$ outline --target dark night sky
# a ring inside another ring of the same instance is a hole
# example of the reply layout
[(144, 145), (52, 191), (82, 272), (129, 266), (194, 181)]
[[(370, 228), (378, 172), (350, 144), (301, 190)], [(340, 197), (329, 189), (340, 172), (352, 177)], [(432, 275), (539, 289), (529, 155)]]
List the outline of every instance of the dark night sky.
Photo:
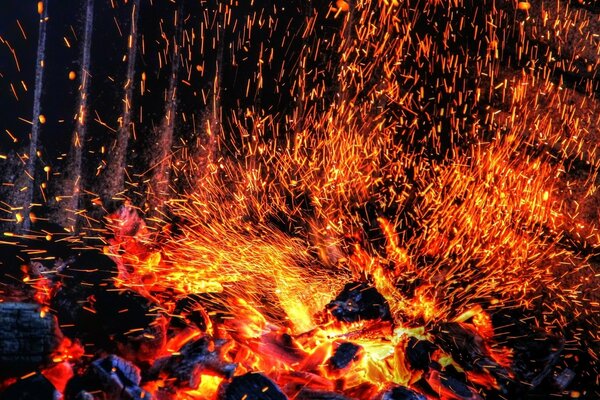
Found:
[[(210, 44), (218, 26), (214, 25), (218, 1), (184, 1), (182, 30), (189, 33), (184, 39), (178, 87), (178, 105), (180, 129), (187, 136), (202, 133), (190, 123), (192, 114), (201, 115), (206, 109), (205, 99), (212, 89), (218, 46), (223, 47), (222, 102), (224, 119), (233, 112), (240, 118), (250, 106), (275, 115), (283, 115), (293, 107), (290, 91), (293, 80), (294, 59), (304, 42), (299, 38), (304, 17), (303, 2), (286, 2), (286, 7), (274, 6), (275, 1), (243, 2), (232, 8), (229, 24), (222, 28), (222, 39), (215, 50)], [(47, 28), (46, 62), (41, 111), (47, 121), (41, 128), (40, 141), (45, 153), (46, 162), (51, 163), (69, 148), (79, 95), (79, 76), (74, 80), (69, 79), (69, 71), (79, 72), (82, 45), (85, 0), (70, 1), (67, 8), (62, 1), (48, 0), (49, 18)], [(0, 98), (0, 146), (2, 155), (27, 145), (31, 125), (19, 119), (32, 120), (35, 67), (39, 17), (35, 1), (5, 0), (0, 7)], [(88, 101), (89, 111), (88, 130), (90, 151), (96, 151), (113, 132), (105, 126), (116, 128), (123, 109), (123, 89), (126, 79), (127, 39), (130, 27), (132, 1), (106, 1), (96, 0), (91, 58), (91, 83)], [(165, 92), (168, 86), (171, 60), (163, 53), (168, 45), (172, 51), (175, 31), (173, 22), (177, 6), (171, 2), (142, 0), (138, 29), (139, 38), (132, 111), (138, 137), (142, 137), (160, 123), (165, 111)], [(261, 15), (265, 21), (277, 21), (274, 25), (253, 26), (251, 39), (243, 32), (246, 21), (255, 15)], [(263, 88), (257, 91), (258, 59), (261, 48), (264, 54), (273, 51), (272, 61), (262, 66)], [(190, 41), (191, 32), (198, 36), (202, 21), (211, 23), (202, 52), (199, 38)], [(19, 72), (8, 46), (14, 48), (20, 67)], [(141, 95), (138, 87), (145, 72), (145, 92)], [(19, 140), (15, 144), (5, 130), (9, 131)], [(26, 37), (22, 34), (17, 21), (22, 25)], [(196, 69), (197, 65), (202, 65), (202, 73)], [(13, 94), (12, 84), (19, 99)]]

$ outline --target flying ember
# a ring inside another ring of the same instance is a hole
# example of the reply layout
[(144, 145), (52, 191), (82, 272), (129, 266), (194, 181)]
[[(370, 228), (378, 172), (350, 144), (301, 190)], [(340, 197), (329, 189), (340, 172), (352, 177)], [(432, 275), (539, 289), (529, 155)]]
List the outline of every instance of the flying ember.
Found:
[(156, 400), (436, 400), (600, 398), (599, 334), (600, 198), (598, 177), (600, 132), (600, 8), (592, 1), (404, 0), (257, 1), (227, 0), (93, 0), (24, 2), (9, 0), (0, 7), (0, 93), (4, 102), (0, 146), (1, 277), (0, 304), (0, 399)]

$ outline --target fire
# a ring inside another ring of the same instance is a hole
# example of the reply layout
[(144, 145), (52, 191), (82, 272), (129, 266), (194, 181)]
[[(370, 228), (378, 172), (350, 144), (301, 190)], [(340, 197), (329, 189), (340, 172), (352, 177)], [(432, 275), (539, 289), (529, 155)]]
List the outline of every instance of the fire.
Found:
[(52, 359), (53, 365), (42, 372), (42, 373), (54, 386), (60, 393), (64, 392), (66, 385), (70, 378), (74, 376), (72, 365), (72, 362), (76, 361), (84, 355), (84, 349), (78, 342), (74, 342), (68, 338), (64, 337), (59, 346), (54, 353)]
[[(283, 387), (303, 386), (333, 391), (333, 381), (341, 381), (342, 389), (358, 398), (370, 398), (390, 384), (410, 386), (423, 377), (443, 399), (460, 398), (445, 383), (444, 367), (461, 368), (448, 354), (437, 350), (430, 360), (441, 369), (414, 370), (405, 358), (408, 339), (430, 340), (426, 327), (451, 319), (487, 342), (483, 349), (500, 369), (511, 365), (511, 351), (493, 344), (495, 334), (489, 313), (479, 304), (526, 304), (540, 287), (559, 292), (552, 270), (545, 266), (556, 257), (575, 257), (557, 249), (557, 243), (543, 231), (542, 226), (561, 226), (562, 216), (559, 206), (551, 200), (553, 178), (561, 172), (538, 156), (521, 157), (519, 149), (526, 145), (524, 136), (496, 136), (488, 142), (476, 144), (449, 163), (416, 164), (415, 157), (378, 135), (352, 134), (338, 122), (342, 115), (352, 121), (354, 110), (346, 102), (315, 123), (317, 133), (300, 135), (292, 151), (282, 152), (248, 143), (251, 161), (244, 165), (219, 163), (208, 168), (197, 190), (169, 201), (167, 207), (176, 220), (158, 231), (147, 228), (134, 213), (125, 212), (113, 219), (114, 238), (105, 251), (119, 263), (118, 283), (159, 301), (170, 313), (169, 293), (179, 296), (209, 292), (227, 316), (213, 327), (212, 335), (232, 341), (229, 360), (237, 365), (236, 374), (260, 370)], [(361, 321), (348, 324), (334, 320), (325, 307), (349, 280), (369, 281), (389, 303), (392, 321)], [(328, 364), (345, 339), (360, 347), (350, 367), (332, 371)], [(181, 398), (210, 398), (224, 378), (203, 376), (198, 388), (177, 392)], [(470, 384), (498, 389), (497, 377), (486, 371), (464, 371)], [(415, 179), (405, 189), (381, 186), (385, 176), (403, 183), (407, 170), (414, 170)], [(289, 193), (311, 193), (304, 205), (289, 203)], [(187, 333), (184, 341), (167, 345), (170, 353), (196, 336)], [(281, 229), (273, 217), (284, 214), (288, 227)], [(391, 210), (404, 210), (405, 214), (390, 215)], [(406, 237), (408, 227), (419, 233)], [(373, 207), (365, 215), (360, 208)], [(289, 235), (296, 228), (302, 235)], [(265, 157), (272, 150), (277, 157)], [(309, 221), (304, 227), (295, 221)]]
[(207, 400), (215, 398), (218, 392), (219, 386), (223, 382), (223, 378), (216, 376), (207, 375), (203, 375), (200, 384), (197, 389), (188, 391), (180, 392), (177, 399), (185, 400), (188, 399), (192, 399)]
[[(498, 74), (500, 53), (507, 47), (496, 30), (495, 17), (485, 14), (483, 33), (475, 28), (473, 41), (484, 43), (476, 53), (456, 50), (457, 32), (474, 23), (457, 11), (459, 2), (430, 1), (418, 6), (393, 0), (372, 2), (336, 0), (325, 18), (338, 26), (333, 36), (314, 47), (303, 46), (298, 57), (291, 115), (275, 116), (251, 107), (228, 117), (228, 127), (214, 132), (209, 121), (206, 130), (214, 146), (202, 160), (185, 150), (165, 158), (171, 161), (169, 183), (185, 181), (188, 189), (168, 191), (169, 198), (161, 202), (160, 193), (146, 193), (150, 200), (160, 203), (145, 216), (128, 202), (107, 218), (109, 238), (103, 238), (103, 251), (118, 264), (117, 288), (137, 292), (156, 303), (155, 312), (167, 319), (183, 321), (185, 328), (173, 328), (164, 346), (143, 361), (149, 364), (182, 356), (185, 347), (202, 341), (205, 353), (227, 366), (205, 365), (188, 379), (171, 379), (162, 369), (144, 389), (176, 399), (215, 399), (230, 380), (255, 372), (263, 373), (293, 398), (305, 390), (339, 391), (352, 398), (371, 399), (394, 384), (425, 392), (416, 382), (425, 382), (438, 399), (480, 399), (475, 387), (500, 389), (503, 380), (513, 380), (511, 350), (498, 341), (491, 315), (501, 307), (530, 309), (543, 301), (541, 325), (558, 332), (567, 324), (565, 309), (588, 315), (597, 311), (574, 284), (562, 283), (566, 268), (579, 271), (591, 269), (583, 250), (600, 244), (595, 226), (573, 225), (570, 210), (559, 198), (573, 187), (563, 161), (583, 159), (586, 138), (565, 138), (562, 131), (571, 129), (585, 135), (558, 86), (532, 67), (508, 79)], [(464, 368), (449, 343), (444, 350), (434, 335), (447, 329), (474, 346), (475, 360)], [(45, 373), (61, 391), (71, 373), (66, 362), (76, 356), (67, 351), (56, 354), (56, 365)], [(36, 300), (45, 305), (52, 296), (52, 283), (41, 274), (24, 278), (36, 289)], [(539, 97), (556, 104), (566, 122), (561, 128), (553, 127), (551, 115), (537, 115)], [(431, 36), (422, 28), (438, 13), (462, 20)], [(595, 148), (585, 154), (592, 170), (583, 190), (588, 197), (595, 192)], [(326, 68), (333, 82), (320, 79), (321, 50), (340, 63)], [(307, 13), (302, 39), (311, 39), (318, 16)], [(425, 348), (423, 365), (415, 366), (409, 355), (418, 344)], [(176, 311), (178, 301), (194, 297), (195, 310)], [(511, 8), (533, 14), (531, 3), (517, 0)], [(361, 296), (371, 295), (368, 312), (361, 313)], [(151, 77), (141, 72), (142, 94)], [(200, 323), (191, 323), (186, 313), (197, 312)], [(456, 380), (448, 371), (466, 376), (465, 383)], [(14, 217), (19, 224), (25, 219), (18, 211)], [(483, 358), (490, 367), (476, 364)], [(167, 168), (162, 161), (153, 168)], [(268, 64), (261, 55), (258, 65)], [(44, 125), (46, 116), (36, 116)]]

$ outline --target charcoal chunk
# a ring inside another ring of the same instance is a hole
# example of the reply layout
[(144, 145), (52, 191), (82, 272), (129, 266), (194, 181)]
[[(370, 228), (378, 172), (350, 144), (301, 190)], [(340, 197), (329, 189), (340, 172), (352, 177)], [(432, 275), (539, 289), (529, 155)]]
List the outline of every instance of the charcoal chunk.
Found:
[(0, 377), (4, 378), (21, 376), (44, 367), (51, 362), (52, 354), (58, 347), (63, 336), (58, 328), (57, 322), (53, 315), (41, 312), (41, 307), (37, 304), (6, 302), (8, 303), (0, 303)]
[(462, 398), (472, 398), (474, 395), (474, 393), (466, 384), (451, 376), (446, 376), (442, 375), (440, 380), (443, 385), (452, 392), (456, 394)]
[(534, 388), (538, 387), (550, 374), (559, 361), (562, 352), (564, 348), (564, 343), (562, 339), (548, 334), (540, 330), (536, 330), (526, 337), (522, 337), (519, 341), (513, 343), (513, 348), (514, 354), (512, 368), (519, 379)]
[(261, 351), (263, 356), (274, 357), (286, 363), (290, 364), (299, 363), (304, 360), (307, 354), (300, 346), (294, 337), (286, 333), (281, 333), (272, 332), (264, 334), (261, 338)]
[(312, 390), (307, 388), (303, 388), (293, 399), (300, 400), (350, 400), (350, 398), (340, 394), (332, 392), (326, 391), (316, 390)]
[(60, 394), (51, 383), (42, 374), (36, 374), (25, 379), (22, 379), (11, 385), (0, 394), (0, 400), (57, 400), (61, 398)]
[(425, 375), (425, 379), (434, 392), (438, 394), (442, 398), (461, 400), (483, 400), (481, 396), (473, 389), (453, 375), (444, 371), (442, 371), (435, 367), (432, 367), (429, 372)]
[(431, 355), (438, 347), (433, 343), (426, 340), (419, 340), (411, 336), (406, 346), (405, 351), (406, 358), (410, 366), (415, 370), (427, 370), (431, 362)]
[(116, 376), (123, 386), (136, 386), (140, 383), (141, 379), (140, 373), (138, 368), (129, 362), (115, 355), (110, 355), (106, 357), (92, 362), (93, 369), (102, 379), (107, 378), (114, 379), (113, 374)]
[(82, 377), (76, 377), (70, 380), (65, 391), (65, 400), (85, 399), (87, 395), (86, 393), (103, 392), (106, 400), (153, 400), (150, 394), (139, 387), (141, 379), (140, 372), (138, 368), (129, 362), (115, 355), (110, 355), (93, 362)]
[(89, 284), (102, 284), (110, 281), (118, 275), (118, 267), (114, 260), (107, 255), (98, 250), (85, 250), (76, 254), (74, 260), (67, 265), (62, 272), (64, 278), (71, 279), (69, 283), (76, 284), (83, 281)]
[(355, 283), (347, 283), (341, 293), (333, 300), (326, 307), (337, 320), (345, 322), (356, 322), (362, 320), (373, 320), (377, 319), (386, 320), (391, 320), (391, 315), (389, 305), (383, 296), (373, 287), (368, 286), (365, 282)]
[(337, 370), (344, 369), (354, 361), (358, 360), (358, 354), (362, 347), (349, 342), (341, 342), (337, 347), (334, 352), (333, 356), (329, 360), (329, 365), (332, 369)]
[(201, 303), (201, 297), (191, 294), (179, 299), (176, 304), (173, 313), (174, 317), (171, 321), (171, 326), (178, 328), (182, 328), (188, 326), (196, 327), (202, 332), (206, 332), (211, 323), (208, 315)]
[[(454, 359), (467, 371), (475, 371), (479, 372), (483, 370), (482, 361), (489, 359), (489, 353), (485, 346), (484, 339), (474, 331), (459, 323), (450, 322), (441, 324), (434, 330), (435, 334), (435, 343), (439, 345), (443, 350), (451, 354)], [(491, 365), (496, 362), (490, 361)]]
[(275, 383), (262, 374), (250, 372), (246, 374), (236, 377), (227, 385), (219, 399), (222, 400), (287, 400), (287, 397)]
[(204, 371), (219, 375), (226, 378), (232, 377), (237, 365), (223, 361), (220, 351), (226, 341), (222, 340), (216, 340), (206, 337), (201, 338), (187, 343), (179, 350), (178, 354), (162, 358), (157, 360), (150, 369), (148, 373), (149, 379), (155, 379), (162, 373), (167, 375), (173, 379), (173, 384), (180, 387), (197, 388), (201, 381), (201, 376)]
[(487, 374), (491, 374), (498, 382), (502, 392), (507, 393), (513, 381), (509, 378), (510, 374), (505, 368), (497, 363), (491, 356), (485, 345), (484, 339), (476, 332), (464, 324), (453, 322), (441, 323), (434, 331), (435, 341), (441, 348), (452, 356), (464, 370)]
[(94, 396), (90, 393), (86, 391), (80, 391), (74, 399), (75, 400), (95, 400)]
[(397, 386), (385, 392), (381, 398), (381, 400), (426, 400), (426, 397), (408, 388), (400, 386)]
[(565, 390), (571, 383), (575, 377), (575, 375), (576, 375), (574, 371), (568, 368), (564, 370), (554, 378), (554, 382), (556, 387), (557, 387), (561, 390)]
[(74, 286), (70, 282), (68, 286), (64, 286), (54, 297), (52, 305), (57, 311), (59, 322), (65, 326), (64, 331), (65, 335), (78, 338), (87, 343), (94, 343), (98, 348), (115, 353), (123, 354), (128, 353), (142, 361), (146, 361), (155, 357), (154, 353), (160, 349), (165, 339), (165, 328), (160, 322), (160, 318), (154, 310), (155, 304), (143, 296), (130, 290), (118, 290), (110, 286), (105, 287), (84, 285)]
[[(517, 316), (504, 312), (493, 315), (494, 324), (503, 328), (497, 330), (497, 335), (513, 352), (511, 368), (514, 373), (516, 382), (520, 383), (519, 392), (514, 395), (523, 396), (542, 385), (549, 377), (561, 359), (564, 348), (564, 339), (548, 333), (544, 330)], [(553, 385), (551, 381), (546, 383)]]

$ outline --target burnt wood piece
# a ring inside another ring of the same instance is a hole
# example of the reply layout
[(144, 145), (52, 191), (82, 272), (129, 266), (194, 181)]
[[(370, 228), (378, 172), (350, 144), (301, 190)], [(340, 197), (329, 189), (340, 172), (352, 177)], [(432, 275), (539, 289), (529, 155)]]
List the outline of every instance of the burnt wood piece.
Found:
[(424, 371), (428, 369), (431, 362), (431, 355), (438, 347), (432, 342), (425, 340), (420, 340), (411, 336), (406, 344), (405, 355), (407, 360), (411, 368)]
[(331, 392), (327, 391), (313, 390), (307, 388), (303, 388), (293, 399), (300, 400), (351, 400), (350, 398), (345, 396), (338, 393)]
[(36, 374), (25, 379), (21, 379), (8, 387), (0, 395), (0, 400), (58, 400), (61, 398), (60, 394), (46, 377), (40, 374)]
[(557, 388), (562, 391), (566, 389), (569, 386), (576, 376), (575, 372), (572, 370), (568, 368), (566, 368), (559, 374), (554, 378), (554, 383)]
[(484, 339), (476, 332), (464, 324), (453, 322), (439, 324), (434, 331), (435, 343), (452, 356), (464, 370), (479, 373), (489, 373), (496, 379), (502, 392), (506, 393), (511, 385), (510, 373), (493, 359), (485, 345)]
[(333, 300), (326, 307), (337, 320), (350, 323), (362, 320), (374, 320), (378, 319), (385, 320), (391, 320), (391, 315), (389, 305), (387, 301), (375, 288), (370, 286), (363, 282), (347, 283), (341, 293)]
[(45, 366), (51, 362), (52, 353), (57, 349), (62, 339), (62, 335), (59, 330), (54, 316), (48, 313), (42, 313), (40, 305), (27, 303), (0, 303), (0, 377), (17, 377)]
[(544, 330), (532, 325), (530, 318), (523, 318), (524, 312), (500, 312), (493, 315), (493, 324), (502, 328), (496, 329), (496, 335), (505, 345), (513, 350), (511, 369), (515, 376), (515, 380), (519, 385), (514, 388), (512, 395), (525, 397), (529, 393), (539, 389), (546, 390), (554, 384), (550, 378), (551, 374), (561, 360), (565, 345), (565, 339), (548, 333)]
[(354, 361), (358, 360), (361, 347), (350, 342), (343, 342), (338, 345), (333, 354), (328, 361), (328, 364), (331, 369), (337, 370), (344, 369)]
[(201, 298), (193, 293), (178, 300), (173, 311), (173, 317), (170, 322), (170, 326), (176, 328), (182, 328), (189, 326), (197, 328), (202, 332), (206, 332), (211, 323), (210, 318), (201, 303)]
[[(40, 237), (27, 239), (22, 237), (7, 237), (0, 241), (0, 279), (2, 290), (0, 297), (3, 301), (28, 302), (35, 297), (36, 290), (33, 284), (42, 276), (41, 272), (57, 268), (66, 260), (73, 256), (74, 252), (66, 243), (64, 229), (62, 234), (57, 231), (57, 227), (48, 227)], [(47, 234), (50, 240), (45, 239)], [(33, 232), (32, 237), (37, 236)], [(45, 275), (48, 277), (53, 275)]]
[(148, 375), (149, 380), (157, 379), (160, 375), (165, 374), (174, 381), (172, 381), (175, 386), (193, 388), (197, 388), (201, 382), (201, 375), (206, 371), (212, 375), (216, 374), (226, 378), (230, 378), (234, 375), (237, 364), (224, 362), (221, 356), (221, 349), (226, 342), (225, 340), (213, 339), (206, 337), (201, 338), (185, 344), (178, 352), (178, 354), (158, 359), (149, 370)]
[(449, 371), (441, 371), (440, 366), (433, 362), (430, 370), (423, 376), (430, 387), (440, 398), (456, 400), (484, 400), (476, 391), (461, 380), (456, 377)]
[(401, 386), (397, 386), (387, 391), (382, 395), (381, 400), (426, 400), (426, 397), (419, 393), (408, 388)]
[(250, 372), (250, 373), (235, 377), (227, 386), (221, 389), (219, 400), (287, 400), (287, 397), (275, 383), (261, 373)]
[(538, 388), (551, 373), (560, 360), (564, 347), (564, 341), (541, 330), (535, 330), (529, 335), (514, 343), (512, 347), (514, 352), (512, 368), (519, 380), (531, 389)]
[(75, 400), (96, 400), (93, 394), (90, 393), (86, 391), (80, 391), (74, 399)]
[(84, 343), (92, 343), (97, 347), (108, 351), (135, 354), (141, 361), (153, 358), (154, 354), (159, 351), (165, 340), (165, 328), (160, 323), (160, 318), (154, 308), (154, 304), (148, 299), (133, 291), (107, 287), (89, 290), (85, 288), (72, 290), (63, 288), (55, 296), (52, 303), (57, 312), (62, 327), (64, 324), (64, 333), (69, 336), (81, 339)]
[(92, 250), (83, 250), (77, 253), (73, 259), (64, 269), (60, 271), (63, 279), (63, 284), (68, 285), (75, 285), (83, 283), (89, 286), (95, 286), (111, 284), (113, 279), (118, 275), (118, 266), (110, 257), (98, 250), (90, 249)]
[(302, 362), (308, 355), (300, 346), (294, 337), (287, 333), (269, 332), (270, 333), (263, 334), (260, 340), (261, 343), (258, 350), (264, 357), (273, 357), (289, 365)]
[(166, 329), (151, 300), (133, 291), (115, 288), (113, 280), (117, 273), (117, 266), (110, 258), (100, 252), (89, 251), (79, 254), (75, 261), (60, 270), (60, 288), (52, 299), (51, 306), (56, 312), (65, 335), (79, 339), (85, 343), (92, 343), (98, 348), (142, 361), (146, 361), (155, 358), (165, 341)]
[(131, 363), (115, 355), (110, 355), (93, 362), (89, 367), (84, 375), (80, 377), (74, 377), (69, 381), (65, 390), (65, 400), (77, 400), (86, 399), (89, 393), (103, 392), (104, 396), (102, 400), (152, 400), (152, 395), (139, 387), (141, 378), (139, 369)]

